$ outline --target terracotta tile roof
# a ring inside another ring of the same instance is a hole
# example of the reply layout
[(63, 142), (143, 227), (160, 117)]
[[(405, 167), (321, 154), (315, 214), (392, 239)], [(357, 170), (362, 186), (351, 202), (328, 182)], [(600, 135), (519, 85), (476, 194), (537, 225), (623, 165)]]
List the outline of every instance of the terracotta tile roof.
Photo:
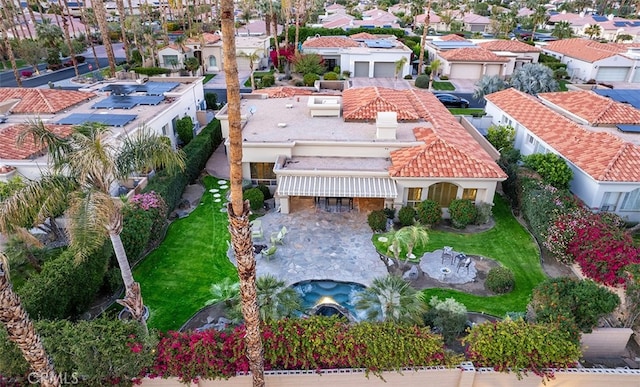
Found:
[(380, 36), (364, 32), (360, 32), (362, 33), (359, 33), (351, 35), (350, 36), (351, 39), (362, 40), (367, 40), (376, 39), (380, 38)]
[(463, 22), (469, 24), (489, 24), (491, 20), (487, 17), (471, 13), (463, 16)]
[[(430, 25), (440, 23), (441, 19), (439, 15), (438, 15), (433, 11), (430, 12), (429, 23)], [(423, 24), (425, 23), (427, 14), (425, 13), (415, 17), (416, 24)]]
[(303, 47), (308, 48), (335, 48), (358, 47), (359, 43), (352, 39), (346, 37), (330, 36), (320, 36), (322, 37), (309, 38), (303, 43)]
[(537, 47), (535, 47), (517, 40), (493, 40), (495, 41), (482, 42), (478, 45), (490, 51), (507, 51), (519, 53), (532, 52), (542, 52), (542, 50)]
[(397, 113), (399, 121), (408, 121), (423, 120), (431, 123), (432, 128), (415, 128), (414, 132), (417, 140), (426, 143), (420, 146), (400, 149), (391, 153), (392, 165), (389, 170), (390, 176), (401, 177), (442, 177), (471, 178), (489, 178), (502, 179), (507, 177), (504, 173), (484, 150), (437, 99), (432, 93), (416, 89), (399, 90), (371, 87), (348, 89), (343, 92), (343, 117), (345, 121), (375, 120), (378, 112), (393, 111)]
[(442, 36), (440, 39), (440, 40), (445, 41), (467, 41), (467, 39), (456, 34), (447, 34), (449, 35)]
[[(202, 33), (202, 40), (203, 40), (205, 44), (212, 44), (217, 42), (221, 40), (221, 38), (219, 34), (214, 34), (204, 32), (206, 33)], [(199, 36), (195, 36), (197, 37), (191, 37), (186, 40), (186, 43), (195, 44), (200, 44), (201, 40)]]
[(20, 102), (12, 109), (12, 113), (19, 114), (52, 114), (57, 113), (77, 104), (84, 102), (96, 96), (94, 93), (86, 92), (51, 89), (17, 88), (0, 88), (0, 102), (10, 99), (20, 99)]
[(598, 181), (635, 182), (640, 181), (640, 147), (626, 142), (611, 134), (602, 132), (591, 132), (545, 106), (540, 101), (534, 97), (511, 88), (485, 96), (487, 100), (511, 116), (530, 131), (545, 142), (572, 163)]
[[(22, 160), (34, 157), (38, 157), (46, 153), (46, 147), (37, 147), (31, 138), (29, 136), (21, 146), (16, 145), (16, 141), (20, 133), (26, 128), (26, 124), (19, 124), (0, 129), (0, 159), (11, 160)], [(68, 136), (71, 132), (73, 127), (68, 125), (54, 125), (46, 124), (45, 127), (49, 130), (64, 137)]]
[(282, 86), (284, 87), (275, 87), (255, 90), (251, 93), (258, 94), (264, 94), (268, 95), (268, 98), (287, 98), (292, 97), (298, 95), (309, 95), (314, 94), (312, 90), (295, 87)]
[(613, 43), (600, 43), (593, 40), (577, 38), (565, 39), (550, 42), (545, 46), (545, 50), (552, 51), (587, 62), (591, 63), (620, 54), (626, 53), (629, 47), (634, 47), (632, 45)]
[(572, 91), (568, 92), (540, 93), (538, 97), (551, 103), (585, 120), (591, 125), (595, 125), (612, 126), (618, 124), (632, 124), (636, 125), (640, 124), (640, 111), (630, 105), (618, 102), (590, 91)]
[(467, 48), (462, 48), (445, 51), (438, 53), (441, 57), (448, 61), (479, 62), (508, 62), (509, 58), (500, 57), (488, 50), (483, 48), (475, 48), (469, 47)]

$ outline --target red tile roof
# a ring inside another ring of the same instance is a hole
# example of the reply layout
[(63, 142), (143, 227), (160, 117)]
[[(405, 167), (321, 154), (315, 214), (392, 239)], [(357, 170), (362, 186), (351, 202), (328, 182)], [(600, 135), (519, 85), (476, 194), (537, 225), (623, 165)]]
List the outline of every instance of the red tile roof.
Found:
[(254, 90), (253, 93), (258, 94), (264, 94), (268, 95), (268, 98), (287, 98), (292, 97), (298, 95), (310, 95), (314, 92), (312, 90), (295, 87), (282, 86), (284, 87), (276, 87)]
[(630, 105), (618, 102), (590, 91), (571, 91), (569, 92), (539, 93), (538, 97), (551, 103), (585, 120), (591, 125), (613, 126), (619, 124), (632, 124), (636, 125), (640, 124), (640, 111)]
[(623, 54), (627, 52), (628, 48), (634, 47), (638, 44), (601, 43), (593, 40), (579, 38), (565, 39), (550, 42), (545, 46), (545, 50), (551, 51), (587, 62), (591, 63), (614, 56), (617, 54)]
[(542, 52), (542, 50), (537, 47), (535, 47), (517, 40), (493, 40), (495, 41), (482, 42), (478, 45), (490, 51), (506, 51), (519, 53), (532, 52)]
[(440, 40), (445, 41), (467, 41), (467, 39), (456, 34), (447, 34), (449, 35), (442, 36), (440, 39)]
[[(21, 146), (17, 145), (16, 141), (20, 133), (26, 128), (26, 124), (19, 124), (0, 129), (0, 159), (9, 160), (22, 160), (40, 156), (46, 153), (46, 147), (42, 146), (38, 148), (31, 137), (27, 137)], [(68, 125), (60, 125), (46, 124), (45, 127), (54, 133), (63, 137), (68, 136), (72, 131), (73, 127)]]
[(393, 111), (397, 113), (399, 121), (423, 120), (431, 123), (432, 128), (419, 127), (414, 129), (416, 139), (426, 144), (420, 146), (400, 149), (391, 153), (392, 165), (389, 170), (390, 175), (397, 177), (484, 178), (503, 179), (507, 177), (504, 173), (484, 150), (439, 101), (432, 93), (416, 89), (399, 90), (371, 87), (348, 89), (343, 92), (343, 116), (345, 121), (364, 120), (375, 120), (378, 112)]
[(201, 34), (201, 37), (200, 36), (190, 37), (186, 40), (186, 43), (193, 44), (199, 44), (201, 43), (201, 39), (202, 37), (202, 42), (203, 40), (205, 44), (212, 44), (217, 42), (221, 40), (221, 36), (218, 34), (206, 33), (206, 32)]
[(439, 52), (441, 57), (448, 61), (465, 62), (508, 62), (509, 58), (500, 57), (488, 50), (483, 48), (462, 48)]
[(360, 33), (354, 34), (350, 36), (351, 39), (366, 40), (377, 39), (381, 36), (363, 32)]
[(359, 43), (352, 39), (346, 37), (328, 36), (320, 36), (322, 37), (309, 38), (303, 43), (303, 47), (308, 48), (335, 48), (358, 47)]
[(626, 142), (611, 134), (602, 132), (591, 132), (545, 106), (534, 97), (511, 88), (485, 96), (488, 102), (492, 103), (509, 115), (550, 146), (572, 163), (598, 181), (633, 182), (640, 182), (640, 147)]
[(94, 93), (74, 91), (51, 89), (15, 88), (0, 88), (0, 102), (12, 99), (20, 99), (20, 102), (12, 109), (12, 113), (19, 114), (50, 114), (57, 113), (77, 104), (84, 102), (96, 96)]

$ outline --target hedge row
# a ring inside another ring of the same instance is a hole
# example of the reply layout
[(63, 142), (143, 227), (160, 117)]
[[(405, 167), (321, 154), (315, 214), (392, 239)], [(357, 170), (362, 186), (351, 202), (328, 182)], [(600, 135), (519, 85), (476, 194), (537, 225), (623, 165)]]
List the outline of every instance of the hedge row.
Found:
[(24, 306), (32, 318), (41, 319), (48, 319), (77, 318), (80, 314), (84, 313), (95, 297), (102, 285), (112, 253), (111, 243), (107, 242), (102, 249), (97, 250), (83, 261), (78, 263), (72, 252), (68, 250), (63, 252), (58, 257), (46, 262), (43, 267), (41, 272), (30, 277), (18, 291)]
[(169, 174), (165, 169), (158, 172), (145, 188), (144, 192), (155, 191), (163, 197), (168, 207), (170, 213), (178, 204), (186, 186), (197, 179), (209, 158), (217, 147), (222, 141), (222, 137), (220, 123), (218, 120), (213, 120), (187, 145), (183, 149), (186, 155), (186, 167), (185, 171), (181, 173)]

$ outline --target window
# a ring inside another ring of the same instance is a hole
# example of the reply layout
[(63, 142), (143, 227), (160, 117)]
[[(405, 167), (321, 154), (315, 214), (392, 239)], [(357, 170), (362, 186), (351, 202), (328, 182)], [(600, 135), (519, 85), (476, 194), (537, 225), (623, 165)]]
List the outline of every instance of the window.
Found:
[(547, 150), (540, 142), (536, 142), (536, 147), (534, 153), (544, 154), (548, 151)]
[(211, 67), (217, 67), (217, 61), (215, 57), (216, 56), (211, 55), (210, 57), (209, 55), (209, 60), (208, 60), (210, 68)]
[(437, 183), (429, 187), (428, 196), (428, 200), (433, 200), (437, 202), (444, 208), (448, 207), (452, 200), (456, 199), (457, 195), (458, 188), (456, 185), (449, 183)]
[(276, 176), (273, 170), (275, 166), (275, 163), (250, 163), (250, 167), (251, 179), (253, 184), (264, 184), (268, 186), (272, 185), (276, 185)]
[(620, 197), (621, 192), (605, 192), (602, 199), (600, 207), (601, 212), (602, 211), (614, 211), (616, 210), (616, 206)]
[(422, 200), (422, 188), (408, 188), (407, 201), (407, 205), (412, 207), (416, 207)]
[(336, 59), (324, 59), (324, 64), (327, 71), (333, 71), (334, 68), (337, 67), (337, 63)]
[(636, 211), (640, 210), (640, 187), (630, 192), (625, 193), (621, 206), (620, 210), (632, 211)]
[(526, 138), (527, 142), (527, 143), (532, 144), (534, 144), (534, 138), (529, 134), (528, 133)]
[(178, 56), (176, 55), (163, 55), (162, 58), (163, 62), (165, 66), (177, 66), (179, 62), (178, 61)]
[(468, 199), (474, 202), (476, 201), (477, 191), (477, 189), (465, 189), (463, 190), (462, 199)]

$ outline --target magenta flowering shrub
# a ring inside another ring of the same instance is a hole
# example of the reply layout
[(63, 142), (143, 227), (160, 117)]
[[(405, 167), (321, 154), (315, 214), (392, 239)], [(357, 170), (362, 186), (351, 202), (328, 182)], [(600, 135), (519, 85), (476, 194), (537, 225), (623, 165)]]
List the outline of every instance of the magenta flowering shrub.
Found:
[(550, 224), (546, 230), (542, 234), (544, 247), (554, 254), (559, 261), (570, 264), (574, 261), (573, 255), (568, 254), (567, 250), (570, 242), (574, 239), (577, 230), (584, 228), (598, 216), (586, 209), (581, 207), (576, 207), (560, 215), (554, 220)]
[[(264, 347), (264, 370), (315, 370), (337, 368), (364, 368), (376, 374), (382, 371), (410, 367), (441, 365), (445, 363), (444, 346), (441, 336), (432, 334), (428, 328), (397, 325), (389, 323), (363, 323), (351, 325), (334, 318), (313, 317), (308, 319), (285, 319), (263, 325), (261, 330)], [(220, 332), (213, 330), (201, 332), (170, 332), (162, 336), (158, 345), (154, 364), (148, 371), (150, 377), (177, 377), (184, 382), (193, 381), (199, 378), (209, 379), (228, 378), (249, 370), (249, 364), (245, 354), (245, 330), (242, 325), (229, 332)]]
[(146, 210), (155, 209), (163, 209), (166, 205), (163, 199), (158, 194), (153, 191), (148, 192), (140, 194), (133, 195), (130, 200), (131, 203), (139, 208)]

